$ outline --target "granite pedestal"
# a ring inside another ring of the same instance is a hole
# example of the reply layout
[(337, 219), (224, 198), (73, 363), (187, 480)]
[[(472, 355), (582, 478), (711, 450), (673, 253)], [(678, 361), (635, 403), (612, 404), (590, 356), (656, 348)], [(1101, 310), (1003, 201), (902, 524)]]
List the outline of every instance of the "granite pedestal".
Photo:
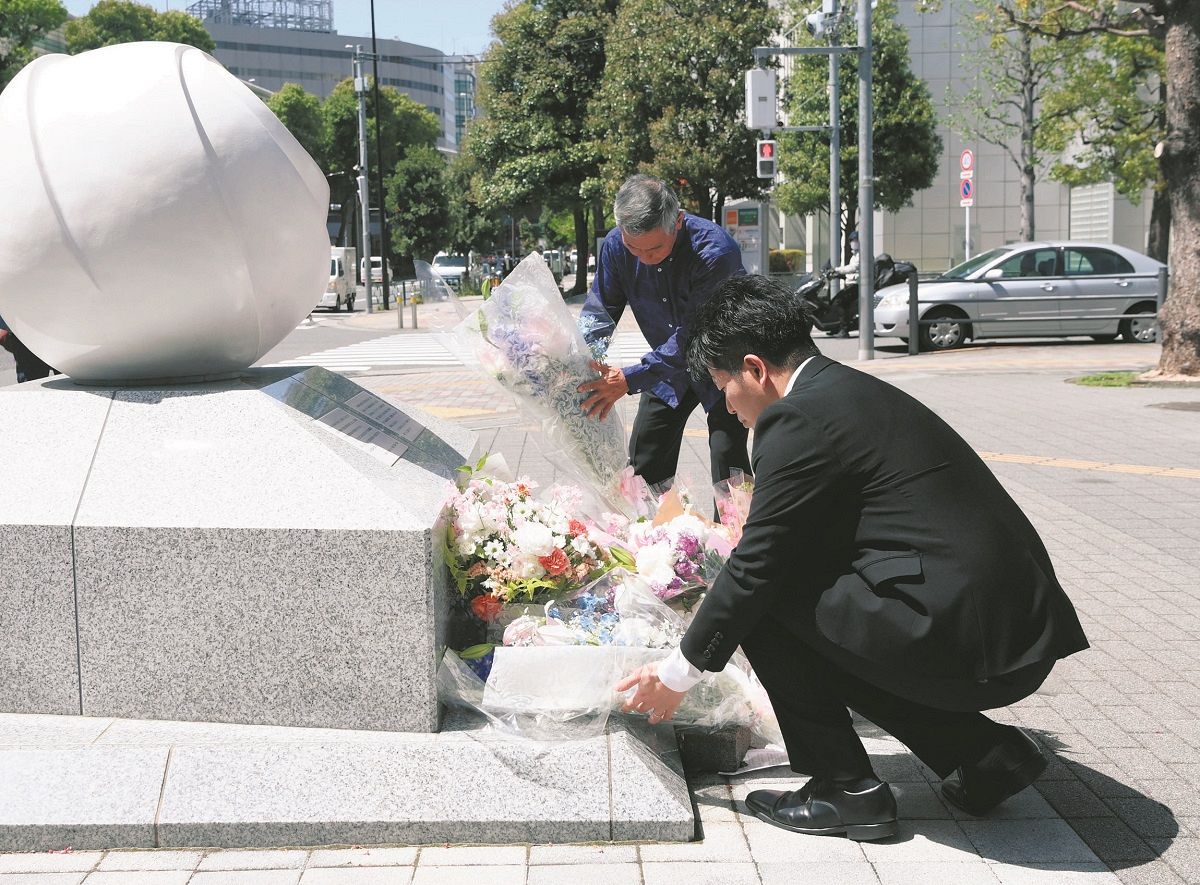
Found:
[(84, 388), (63, 377), (0, 390), (0, 612), (0, 712), (35, 713), (432, 732), (439, 721), (435, 676), (449, 593), (438, 557), (437, 524), (450, 477), (473, 453), (474, 435), (427, 415), (393, 405), (324, 368), (249, 370), (227, 381), (172, 387)]

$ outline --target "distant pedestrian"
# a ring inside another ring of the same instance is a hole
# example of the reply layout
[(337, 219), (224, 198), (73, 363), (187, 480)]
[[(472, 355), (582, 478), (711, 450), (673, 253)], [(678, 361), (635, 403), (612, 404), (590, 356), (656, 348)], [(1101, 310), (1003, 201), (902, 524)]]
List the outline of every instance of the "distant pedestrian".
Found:
[(51, 367), (30, 351), (10, 329), (1, 316), (0, 318), (0, 346), (12, 354), (16, 362), (16, 375), (18, 383), (45, 378), (54, 371)]

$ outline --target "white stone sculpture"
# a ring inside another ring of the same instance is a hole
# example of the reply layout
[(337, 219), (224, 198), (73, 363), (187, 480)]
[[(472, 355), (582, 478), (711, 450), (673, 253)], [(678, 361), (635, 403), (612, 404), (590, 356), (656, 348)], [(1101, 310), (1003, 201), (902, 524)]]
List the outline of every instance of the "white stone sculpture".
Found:
[(47, 55), (27, 65), (0, 95), (0, 314), (39, 357), (77, 381), (114, 382), (214, 377), (247, 368), (285, 337), (318, 301), (326, 284), (329, 256), (326, 223), (329, 189), (322, 171), (262, 101), (204, 51), (175, 43), (143, 42), (106, 47), (75, 56)]

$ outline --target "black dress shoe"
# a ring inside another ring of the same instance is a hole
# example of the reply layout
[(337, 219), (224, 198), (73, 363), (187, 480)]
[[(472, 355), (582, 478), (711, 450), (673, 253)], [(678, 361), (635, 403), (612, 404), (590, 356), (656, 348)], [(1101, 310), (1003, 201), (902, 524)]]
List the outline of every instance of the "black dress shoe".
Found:
[(799, 790), (787, 792), (771, 790), (756, 790), (747, 795), (746, 806), (760, 819), (793, 832), (816, 835), (844, 835), (851, 840), (873, 840), (891, 837), (897, 833), (897, 812), (895, 798), (889, 786), (881, 782), (865, 791), (852, 792), (840, 789), (836, 785), (814, 778)]
[(1030, 785), (1044, 772), (1048, 763), (1037, 743), (1020, 729), (1011, 726), (1006, 738), (994, 747), (975, 764), (962, 766), (942, 783), (942, 792), (946, 799), (960, 809), (977, 816), (986, 814), (1002, 802)]

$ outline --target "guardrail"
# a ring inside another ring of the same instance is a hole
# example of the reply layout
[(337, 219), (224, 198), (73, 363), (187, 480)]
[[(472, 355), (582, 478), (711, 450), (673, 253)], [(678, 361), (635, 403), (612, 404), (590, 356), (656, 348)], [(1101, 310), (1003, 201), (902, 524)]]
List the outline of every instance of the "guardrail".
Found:
[[(1133, 314), (1107, 315), (1103, 317), (1084, 316), (1026, 317), (999, 317), (991, 319), (964, 319), (970, 325), (1005, 324), (1027, 322), (1043, 322), (1049, 319), (1073, 321), (1080, 321), (1097, 319), (1118, 320), (1153, 317), (1153, 321), (1158, 324), (1169, 281), (1167, 269), (1163, 268), (1157, 273), (1156, 307), (1154, 314)], [(925, 321), (919, 318), (918, 278), (915, 274), (908, 279), (909, 294), (908, 305), (909, 311), (909, 330), (946, 321), (945, 317)], [(910, 333), (908, 340), (908, 355), (918, 355), (920, 346), (919, 335)], [(1128, 295), (1083, 296), (1090, 300), (1108, 300), (1115, 299), (1128, 300)], [(1018, 299), (1024, 301), (1057, 300), (1059, 296), (1047, 295)], [(972, 303), (994, 303), (1011, 299), (972, 299)]]

